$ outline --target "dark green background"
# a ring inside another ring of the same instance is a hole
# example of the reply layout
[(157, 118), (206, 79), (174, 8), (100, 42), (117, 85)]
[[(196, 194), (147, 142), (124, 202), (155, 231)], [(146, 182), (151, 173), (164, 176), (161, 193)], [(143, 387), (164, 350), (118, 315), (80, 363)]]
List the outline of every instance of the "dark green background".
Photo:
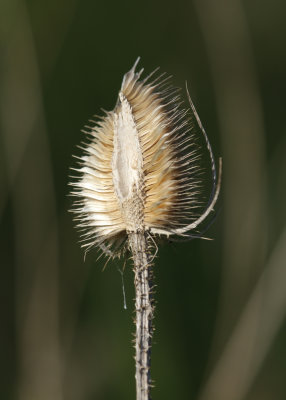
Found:
[(80, 130), (93, 115), (114, 107), (123, 75), (139, 56), (147, 74), (158, 66), (174, 76), (173, 82), (182, 88), (188, 79), (192, 96), (213, 145), (216, 158), (223, 156), (223, 188), (217, 209), (219, 214), (207, 234), (213, 241), (197, 240), (186, 243), (161, 243), (155, 266), (156, 296), (155, 332), (152, 361), (153, 399), (245, 400), (282, 400), (286, 398), (286, 331), (285, 323), (286, 299), (285, 185), (286, 181), (285, 140), (286, 2), (281, 0), (255, 0), (240, 2), (236, 0), (157, 1), (37, 0), (0, 0), (0, 109), (1, 113), (0, 158), (1, 266), (0, 398), (4, 400), (84, 400), (135, 399), (133, 350), (132, 346), (134, 295), (131, 265), (127, 263), (124, 277), (128, 309), (124, 310), (120, 275), (115, 264), (110, 262), (103, 273), (104, 260), (95, 261), (98, 253), (91, 251), (84, 262), (70, 213), (71, 201), (68, 197), (69, 166), (76, 166), (71, 154), (80, 153), (76, 147), (84, 137)]

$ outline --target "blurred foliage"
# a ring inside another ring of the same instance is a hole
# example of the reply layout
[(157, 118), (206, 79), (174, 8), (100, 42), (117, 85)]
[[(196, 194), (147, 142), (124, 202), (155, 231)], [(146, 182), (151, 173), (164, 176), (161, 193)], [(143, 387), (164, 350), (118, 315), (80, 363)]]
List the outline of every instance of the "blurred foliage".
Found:
[(7, 400), (84, 400), (133, 399), (135, 391), (132, 341), (134, 310), (133, 278), (130, 261), (126, 266), (124, 276), (128, 309), (124, 310), (120, 275), (111, 261), (103, 272), (105, 260), (98, 260), (96, 251), (89, 252), (85, 262), (70, 213), (71, 200), (68, 196), (69, 167), (76, 165), (72, 154), (78, 154), (76, 147), (85, 137), (80, 131), (93, 115), (113, 108), (123, 75), (139, 56), (147, 74), (158, 66), (172, 75), (174, 83), (182, 88), (188, 79), (193, 98), (217, 156), (222, 155), (224, 162), (223, 192), (219, 206), (221, 210), (207, 234), (214, 241), (196, 240), (186, 243), (167, 243), (160, 245), (155, 267), (157, 301), (152, 366), (155, 399), (246, 400), (285, 400), (286, 341), (285, 308), (286, 279), (283, 273), (286, 211), (285, 112), (286, 103), (285, 2), (220, 0), (213, 5), (211, 0), (138, 2), (125, 1), (75, 0), (2, 0), (0, 4), (0, 104), (1, 132), (0, 136), (1, 294), (1, 357), (0, 398)]

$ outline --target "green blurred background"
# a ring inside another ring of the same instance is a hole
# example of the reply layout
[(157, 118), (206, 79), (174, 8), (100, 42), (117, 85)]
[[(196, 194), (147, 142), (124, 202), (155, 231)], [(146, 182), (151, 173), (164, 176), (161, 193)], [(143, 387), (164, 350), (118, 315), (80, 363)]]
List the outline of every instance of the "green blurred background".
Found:
[(121, 278), (114, 262), (102, 272), (104, 261), (96, 261), (97, 252), (90, 252), (84, 262), (70, 213), (71, 199), (67, 196), (69, 167), (76, 165), (72, 154), (78, 154), (76, 147), (84, 137), (80, 130), (93, 115), (113, 108), (123, 75), (139, 56), (147, 74), (158, 66), (174, 76), (173, 82), (182, 88), (188, 79), (193, 99), (213, 145), (216, 157), (223, 156), (223, 188), (218, 207), (221, 211), (208, 232), (213, 241), (196, 240), (186, 243), (166, 243), (161, 245), (155, 267), (157, 305), (151, 375), (155, 381), (153, 399), (242, 400), (282, 400), (286, 398), (286, 261), (286, 136), (285, 112), (286, 108), (285, 0), (249, 0), (136, 1), (58, 0), (1, 0), (0, 5), (0, 174), (1, 258), (0, 398), (4, 400), (126, 400), (135, 398), (133, 347), (133, 277), (130, 264), (126, 266), (124, 277), (128, 309), (124, 311)]

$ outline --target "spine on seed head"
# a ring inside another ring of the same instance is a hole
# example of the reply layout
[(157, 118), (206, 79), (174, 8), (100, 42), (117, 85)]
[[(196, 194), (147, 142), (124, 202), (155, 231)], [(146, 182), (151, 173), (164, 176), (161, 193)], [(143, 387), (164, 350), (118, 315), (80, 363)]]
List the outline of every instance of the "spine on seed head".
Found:
[[(159, 235), (171, 236), (178, 235), (187, 237), (212, 211), (220, 191), (220, 173), (218, 183), (210, 144), (190, 98), (191, 110), (181, 108), (182, 103), (178, 90), (169, 84), (170, 78), (163, 74), (154, 79), (156, 70), (144, 79), (140, 80), (143, 70), (136, 72), (139, 58), (130, 71), (125, 74), (114, 110), (105, 113), (87, 133), (90, 139), (84, 146), (84, 154), (79, 159), (78, 176), (71, 184), (73, 188), (72, 195), (76, 196), (73, 210), (78, 227), (82, 229), (83, 246), (87, 249), (96, 246), (110, 256), (119, 256), (124, 250), (128, 233), (140, 231), (147, 232), (152, 236)], [(192, 132), (192, 116), (195, 118), (206, 139), (212, 163), (214, 182), (214, 189), (208, 205), (200, 216), (197, 211), (201, 209), (200, 188), (202, 183), (198, 177), (200, 152)]]

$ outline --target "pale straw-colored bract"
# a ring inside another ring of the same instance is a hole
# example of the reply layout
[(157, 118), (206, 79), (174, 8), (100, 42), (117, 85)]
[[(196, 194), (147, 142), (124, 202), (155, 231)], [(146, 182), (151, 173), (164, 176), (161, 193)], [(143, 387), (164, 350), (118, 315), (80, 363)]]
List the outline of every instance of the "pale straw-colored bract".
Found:
[[(178, 89), (171, 86), (164, 74), (154, 78), (156, 70), (144, 79), (140, 80), (143, 69), (136, 73), (137, 62), (124, 77), (116, 105), (113, 111), (107, 112), (88, 131), (84, 131), (90, 138), (83, 148), (84, 154), (79, 159), (78, 175), (71, 184), (73, 188), (72, 195), (77, 197), (72, 211), (75, 213), (78, 227), (83, 229), (83, 245), (87, 250), (94, 246), (99, 248), (110, 257), (119, 256), (126, 248), (127, 237), (130, 232), (148, 232), (150, 236), (160, 235), (170, 237), (176, 236), (191, 237), (193, 231), (203, 222), (213, 209), (220, 191), (221, 161), (218, 182), (212, 150), (206, 134), (187, 91), (190, 109), (181, 108), (182, 103)], [(212, 169), (213, 189), (205, 209), (199, 215), (197, 210), (202, 210), (202, 201), (200, 197), (200, 189), (203, 183), (199, 178), (201, 150), (197, 144), (192, 130), (194, 123), (198, 126), (205, 139), (210, 156)]]

